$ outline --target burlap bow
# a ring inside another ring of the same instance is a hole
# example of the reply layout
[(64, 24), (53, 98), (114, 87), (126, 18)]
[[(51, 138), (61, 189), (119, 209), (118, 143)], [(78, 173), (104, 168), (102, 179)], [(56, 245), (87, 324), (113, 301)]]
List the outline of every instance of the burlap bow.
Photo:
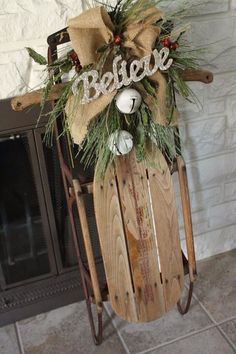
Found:
[[(113, 31), (114, 27), (109, 15), (104, 7), (97, 7), (88, 10), (77, 17), (69, 20), (69, 26), (68, 31), (74, 49), (77, 53), (82, 66), (97, 62), (99, 57), (97, 50), (106, 44), (112, 43), (114, 39)], [(160, 29), (155, 23), (162, 18), (163, 14), (155, 8), (151, 8), (145, 15), (145, 20), (138, 22), (127, 23), (124, 33), (122, 33), (122, 44), (126, 49), (126, 58), (136, 57), (141, 58), (151, 53), (160, 34)], [(72, 137), (75, 143), (80, 145), (83, 141), (87, 133), (88, 126), (92, 119), (102, 112), (113, 99), (117, 92), (111, 94), (102, 96), (88, 104), (82, 105), (76, 101), (76, 96), (71, 96), (68, 101), (66, 107), (66, 113), (70, 120), (70, 128)], [(158, 70), (157, 73), (148, 79), (155, 81), (157, 88), (156, 96), (157, 104), (153, 104), (147, 97), (143, 97), (152, 112), (153, 121), (162, 125), (166, 124), (167, 109), (166, 108), (166, 80)]]

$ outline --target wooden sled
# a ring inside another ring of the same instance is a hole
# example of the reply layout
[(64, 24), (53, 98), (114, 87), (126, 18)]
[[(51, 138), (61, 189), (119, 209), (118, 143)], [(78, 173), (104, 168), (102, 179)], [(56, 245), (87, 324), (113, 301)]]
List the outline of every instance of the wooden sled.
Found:
[[(75, 169), (66, 156), (65, 148), (66, 142), (62, 139), (57, 141), (57, 146), (70, 221), (82, 285), (84, 292), (92, 334), (95, 344), (101, 344), (103, 337), (103, 301), (109, 299), (114, 309), (121, 317), (131, 321), (138, 322), (150, 321), (159, 317), (176, 305), (176, 301), (181, 314), (187, 313), (190, 307), (194, 282), (197, 275), (192, 226), (186, 167), (184, 161), (181, 156), (177, 157), (174, 166), (168, 166), (161, 156), (161, 169), (154, 170), (145, 168), (142, 164), (137, 164), (133, 155), (119, 159), (113, 168), (108, 171), (106, 176), (107, 186), (96, 179), (94, 182), (84, 180), (79, 171)], [(102, 216), (106, 220), (107, 230), (98, 222), (98, 226), (106, 273), (109, 291), (101, 286), (98, 277), (86, 212), (84, 197), (92, 193), (96, 194), (95, 207), (98, 221)], [(177, 229), (176, 210), (170, 174), (178, 173), (184, 221), (187, 255), (181, 255)], [(137, 228), (138, 223), (133, 214), (129, 215), (130, 209), (124, 210), (126, 203), (134, 203), (134, 196), (138, 195), (140, 199), (137, 208), (143, 207), (144, 202), (143, 185), (154, 201), (145, 204), (144, 208), (148, 213), (143, 219), (143, 227), (141, 233)], [(41, 103), (42, 91), (40, 90), (12, 99), (13, 110), (20, 111), (33, 104)], [(67, 31), (64, 29), (48, 37), (49, 50), (48, 55), (49, 62), (57, 59), (57, 46), (70, 41)], [(199, 81), (207, 84), (212, 82), (213, 76), (210, 72), (200, 70), (182, 73), (185, 81)], [(81, 226), (84, 245), (87, 257), (87, 265), (82, 261), (80, 245), (78, 241), (79, 237), (72, 205), (76, 205)], [(187, 298), (183, 303), (179, 300), (183, 287), (183, 274), (189, 275), (189, 290)], [(48, 100), (53, 101), (59, 97), (63, 84), (53, 86)], [(122, 189), (127, 191), (127, 186), (132, 185), (132, 179), (139, 180), (140, 190), (135, 186), (127, 193), (118, 194), (125, 177), (126, 182)], [(61, 134), (60, 125), (60, 119), (54, 129), (56, 138)], [(110, 209), (106, 202), (105, 192), (109, 194), (113, 205)], [(160, 223), (163, 213), (170, 217), (167, 223)], [(117, 269), (109, 266), (109, 260), (113, 256), (110, 264), (114, 264), (114, 256), (118, 263)], [(127, 171), (125, 163), (126, 159), (135, 168)], [(109, 223), (109, 215), (112, 211), (114, 217), (113, 221)], [(145, 251), (143, 255), (139, 249), (140, 244), (144, 247)], [(176, 141), (177, 146), (180, 151), (180, 142)], [(94, 303), (97, 310), (91, 311)], [(152, 224), (150, 215), (155, 216)], [(132, 219), (132, 224), (128, 222), (128, 218)], [(172, 252), (166, 253), (167, 247)], [(168, 237), (160, 236), (162, 232)], [(166, 185), (167, 192), (163, 193)], [(146, 231), (151, 231), (147, 236)], [(111, 240), (106, 233), (111, 235)], [(152, 267), (154, 272), (149, 272)], [(165, 208), (161, 208), (162, 202)]]
[(114, 311), (123, 319), (132, 322), (147, 322), (152, 321), (162, 316), (176, 305), (180, 298), (184, 285), (184, 273), (181, 249), (180, 245), (176, 203), (173, 184), (169, 168), (163, 156), (159, 154), (157, 162), (159, 164), (158, 169), (146, 168), (144, 163), (137, 163), (134, 151), (123, 157), (117, 157), (114, 166), (107, 171), (105, 178), (101, 181), (95, 177), (94, 188), (94, 202), (97, 224), (109, 293), (109, 299)]

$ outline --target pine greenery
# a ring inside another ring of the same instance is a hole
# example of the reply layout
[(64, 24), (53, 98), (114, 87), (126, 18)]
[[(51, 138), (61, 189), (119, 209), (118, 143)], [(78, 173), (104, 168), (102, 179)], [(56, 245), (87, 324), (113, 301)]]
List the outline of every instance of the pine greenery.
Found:
[[(136, 114), (128, 115), (120, 113), (116, 107), (114, 100), (90, 123), (87, 136), (79, 148), (83, 153), (82, 161), (86, 167), (97, 164), (98, 173), (103, 176), (108, 166), (113, 161), (114, 156), (109, 149), (107, 143), (110, 135), (118, 130), (127, 130), (133, 137), (136, 154), (138, 161), (149, 160), (147, 145), (153, 149), (159, 149), (171, 164), (180, 152), (176, 148), (175, 141), (178, 131), (173, 124), (176, 108), (175, 97), (176, 93), (190, 101), (196, 101), (196, 97), (181, 76), (181, 72), (191, 69), (197, 69), (200, 51), (191, 49), (185, 38), (186, 27), (181, 23), (178, 27), (178, 20), (185, 11), (184, 9), (173, 13), (169, 13), (155, 24), (161, 28), (161, 33), (156, 44), (156, 49), (160, 50), (164, 47), (163, 40), (175, 38), (173, 43), (175, 47), (170, 47), (170, 56), (173, 60), (173, 64), (165, 74), (168, 90), (167, 104), (169, 108), (169, 114), (166, 118), (167, 125), (163, 126), (154, 123), (149, 108), (144, 101)], [(161, 6), (164, 0), (117, 0), (116, 6), (111, 6), (107, 0), (100, 1), (94, 0), (95, 5), (104, 5), (108, 10), (115, 28), (114, 35), (122, 33), (125, 29), (128, 23), (144, 21), (147, 15), (145, 11), (156, 6)], [(72, 78), (65, 86), (60, 97), (56, 102), (51, 112), (47, 113), (48, 117), (45, 139), (47, 144), (52, 144), (55, 123), (58, 118), (62, 119), (63, 133), (69, 136), (70, 132), (69, 118), (62, 114), (67, 101), (72, 93), (72, 86), (78, 75), (78, 69)], [(41, 116), (43, 113), (43, 109), (51, 88), (56, 82), (60, 81), (63, 75), (70, 72), (75, 65), (70, 52), (47, 66), (49, 74), (44, 86), (41, 107)], [(92, 69), (98, 70), (101, 76), (108, 58), (118, 55), (124, 56), (124, 48), (120, 45), (115, 45), (111, 43), (103, 46), (97, 50), (99, 57), (98, 62), (88, 67), (80, 68), (79, 74)], [(156, 97), (156, 89), (148, 77), (137, 84), (133, 85), (139, 92), (148, 95), (154, 104), (157, 104)], [(39, 65), (46, 65), (46, 59), (32, 49), (27, 48), (29, 54)]]

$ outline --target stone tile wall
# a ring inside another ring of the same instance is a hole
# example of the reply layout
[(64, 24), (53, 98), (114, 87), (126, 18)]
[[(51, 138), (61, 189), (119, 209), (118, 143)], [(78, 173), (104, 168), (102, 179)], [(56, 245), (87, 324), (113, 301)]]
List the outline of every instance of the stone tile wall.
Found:
[[(198, 260), (236, 247), (236, 78), (236, 0), (213, 0), (200, 7), (193, 6), (193, 12), (189, 20), (191, 27), (190, 36), (195, 46), (206, 47), (203, 65), (214, 72), (215, 76), (214, 84), (208, 86), (198, 83), (190, 84), (199, 99), (199, 105), (191, 105), (179, 100), (181, 115), (180, 122), (183, 140), (183, 151), (187, 164), (191, 196), (193, 220), (197, 254)], [(0, 0), (0, 75), (1, 79), (0, 92), (0, 99), (24, 93), (30, 88), (35, 88), (42, 80), (43, 74), (41, 68), (30, 60), (24, 48), (28, 45), (46, 56), (46, 36), (64, 27), (68, 19), (80, 13), (88, 1), (72, 0)], [(183, 238), (183, 225), (180, 216), (180, 230)]]

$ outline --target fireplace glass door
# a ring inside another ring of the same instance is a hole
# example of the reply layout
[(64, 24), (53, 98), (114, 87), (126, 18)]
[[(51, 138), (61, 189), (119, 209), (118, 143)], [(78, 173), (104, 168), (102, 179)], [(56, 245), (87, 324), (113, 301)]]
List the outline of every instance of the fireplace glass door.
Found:
[(39, 166), (33, 132), (29, 131), (15, 134), (3, 135), (0, 136), (0, 288), (4, 289), (19, 284), (24, 283), (35, 278), (43, 278), (56, 273), (56, 269), (54, 258), (50, 256), (53, 250), (49, 235), (50, 231), (43, 194), (42, 182), (40, 178)]

